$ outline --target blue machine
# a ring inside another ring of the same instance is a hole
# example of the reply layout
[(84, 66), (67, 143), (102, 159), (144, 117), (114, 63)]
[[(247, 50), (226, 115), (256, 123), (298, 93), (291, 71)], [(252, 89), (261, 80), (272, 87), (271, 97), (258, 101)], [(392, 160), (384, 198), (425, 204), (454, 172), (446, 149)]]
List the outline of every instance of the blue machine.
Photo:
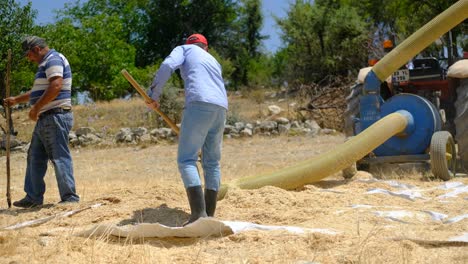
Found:
[[(436, 171), (442, 172), (435, 172), (436, 176), (445, 180), (449, 179), (454, 175), (455, 167), (455, 159), (451, 155), (456, 156), (456, 151), (450, 133), (441, 130), (442, 126), (441, 116), (436, 106), (425, 98), (417, 95), (404, 93), (396, 95), (384, 101), (380, 95), (380, 88), (381, 82), (372, 70), (370, 71), (365, 80), (362, 94), (359, 99), (359, 117), (354, 120), (354, 132), (358, 134), (382, 118), (397, 111), (401, 113), (407, 118), (408, 124), (405, 130), (401, 133), (392, 137), (373, 151), (373, 154), (359, 162), (364, 164), (387, 163), (424, 162), (430, 161), (436, 165)], [(437, 142), (436, 149), (431, 149), (431, 145)]]
[[(362, 79), (351, 88), (351, 92), (346, 99), (347, 105), (344, 115), (344, 125), (346, 136), (352, 136), (358, 134), (385, 116), (397, 111), (401, 113), (407, 118), (408, 124), (404, 131), (388, 140), (363, 159), (357, 162), (359, 164), (412, 162), (417, 161), (430, 162), (434, 176), (447, 180), (454, 176), (456, 171), (457, 153), (452, 133), (456, 133), (458, 146), (462, 146), (462, 152), (465, 156), (464, 161), (468, 159), (463, 151), (467, 150), (466, 145), (461, 145), (466, 137), (464, 126), (460, 123), (466, 124), (465, 108), (466, 104), (465, 88), (461, 83), (455, 92), (455, 87), (449, 87), (445, 78), (445, 73), (434, 59), (430, 58), (418, 60), (418, 66), (413, 59), (413, 69), (397, 70), (442, 35), (446, 33), (467, 19), (468, 9), (468, 1), (457, 1), (446, 10), (430, 21), (387, 54), (375, 64), (362, 82)], [(381, 96), (381, 84), (390, 74), (394, 74), (392, 84), (397, 84), (398, 90), (408, 92), (394, 95), (385, 101)], [(449, 131), (442, 131), (442, 117), (444, 117), (444, 128)], [(407, 86), (400, 85), (407, 82)], [(457, 134), (462, 130), (464, 134)]]

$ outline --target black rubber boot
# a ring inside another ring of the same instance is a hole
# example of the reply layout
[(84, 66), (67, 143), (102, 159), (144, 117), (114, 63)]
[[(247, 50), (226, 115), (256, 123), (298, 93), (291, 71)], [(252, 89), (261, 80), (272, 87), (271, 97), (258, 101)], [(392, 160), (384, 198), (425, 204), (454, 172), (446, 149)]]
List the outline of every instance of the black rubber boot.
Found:
[(201, 186), (193, 186), (195, 187), (190, 187), (186, 189), (187, 195), (189, 202), (191, 213), (190, 217), (187, 222), (186, 222), (182, 225), (184, 226), (193, 222), (194, 222), (201, 217), (207, 217), (203, 192), (203, 190)]
[(213, 217), (216, 209), (218, 191), (211, 190), (207, 189), (205, 189), (204, 198), (205, 198), (206, 212), (209, 217)]

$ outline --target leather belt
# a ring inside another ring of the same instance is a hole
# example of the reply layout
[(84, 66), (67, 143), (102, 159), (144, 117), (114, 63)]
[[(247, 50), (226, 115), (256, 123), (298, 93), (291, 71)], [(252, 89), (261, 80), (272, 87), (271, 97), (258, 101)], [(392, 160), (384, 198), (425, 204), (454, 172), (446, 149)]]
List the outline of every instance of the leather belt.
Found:
[(57, 107), (58, 108), (53, 108), (46, 111), (40, 114), (39, 117), (43, 117), (48, 115), (60, 113), (66, 113), (71, 112), (71, 108), (67, 108)]

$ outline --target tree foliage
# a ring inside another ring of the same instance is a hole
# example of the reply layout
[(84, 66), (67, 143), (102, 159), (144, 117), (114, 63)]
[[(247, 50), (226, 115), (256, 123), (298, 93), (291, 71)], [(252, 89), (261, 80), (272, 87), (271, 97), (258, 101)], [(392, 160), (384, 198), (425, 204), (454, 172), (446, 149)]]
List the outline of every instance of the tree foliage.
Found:
[(322, 6), (317, 4), (313, 4), (306, 2), (299, 1), (291, 5), (288, 15), (285, 19), (279, 19), (278, 23), (284, 33), (283, 40), (287, 45), (286, 50), (286, 67), (284, 73), (285, 78), (291, 81), (307, 82), (318, 81), (326, 75), (340, 75), (347, 74), (348, 70), (357, 67), (365, 61), (366, 53), (365, 49), (368, 36), (367, 32), (367, 23), (360, 17), (355, 9), (349, 6), (340, 6), (336, 9), (329, 5)]
[[(303, 83), (319, 81), (329, 75), (347, 75), (356, 73), (358, 69), (366, 65), (369, 54), (382, 51), (381, 42), (385, 39), (391, 39), (397, 44), (456, 1), (450, 0), (413, 1), (409, 0), (291, 0), (285, 17), (276, 19), (277, 25), (282, 32), (282, 48), (273, 54), (266, 54), (261, 42), (268, 37), (260, 33), (263, 26), (262, 3), (271, 4), (267, 1), (257, 0), (99, 0), (75, 1), (56, 13), (55, 22), (45, 26), (35, 26), (33, 22), (35, 15), (30, 3), (22, 6), (15, 0), (5, 0), (0, 2), (0, 32), (3, 38), (0, 44), (0, 71), (5, 69), (5, 55), (8, 48), (13, 50), (13, 91), (19, 92), (24, 87), (29, 88), (33, 80), (36, 66), (25, 60), (20, 49), (21, 40), (25, 35), (36, 34), (46, 38), (50, 46), (61, 52), (69, 59), (72, 68), (74, 90), (89, 91), (94, 99), (113, 99), (134, 91), (119, 72), (124, 68), (132, 72), (143, 85), (149, 85), (159, 65), (175, 46), (183, 44), (186, 37), (193, 33), (202, 33), (208, 38), (210, 51), (222, 65), (224, 78), (228, 88), (272, 86), (286, 81)], [(454, 38), (467, 48), (466, 23), (452, 31)], [(181, 88), (182, 83), (176, 75), (171, 80), (170, 84)], [(435, 46), (428, 50), (439, 52), (442, 46)], [(443, 37), (441, 42), (446, 45), (449, 38)]]
[(138, 65), (147, 65), (151, 64), (156, 60), (166, 57), (173, 48), (184, 43), (183, 40), (193, 33), (200, 33), (207, 37), (210, 46), (215, 46), (220, 53), (224, 53), (227, 43), (228, 36), (232, 31), (231, 26), (237, 15), (237, 2), (230, 0), (151, 0), (145, 9), (148, 21), (142, 46), (142, 52), (138, 57)]
[(260, 79), (264, 79), (261, 82), (265, 81), (265, 78), (258, 78), (262, 75), (267, 74), (268, 69), (264, 68), (266, 60), (265, 55), (261, 53), (261, 42), (267, 37), (260, 34), (260, 31), (263, 25), (263, 16), (261, 13), (261, 0), (240, 0), (241, 5), (239, 11), (239, 16), (234, 26), (237, 28), (237, 35), (231, 40), (234, 45), (231, 45), (229, 55), (233, 60), (234, 64), (233, 81), (234, 79), (233, 87), (236, 88), (240, 86), (258, 85)]
[(34, 28), (33, 21), (36, 15), (36, 11), (32, 10), (30, 3), (22, 7), (14, 0), (4, 0), (0, 2), (0, 34), (3, 38), (0, 42), (0, 72), (6, 71), (7, 53), (10, 48), (12, 51), (12, 60), (11, 93), (14, 94), (18, 93), (23, 87), (28, 86), (32, 83), (31, 79), (34, 75), (30, 71), (31, 67), (27, 62), (23, 55), (21, 48), (22, 39)]
[(69, 18), (60, 19), (56, 24), (45, 27), (43, 35), (48, 39), (49, 45), (65, 55), (71, 64), (73, 75), (74, 89), (88, 90), (94, 99), (110, 99), (121, 96), (127, 92), (128, 84), (115, 86), (115, 78), (122, 78), (119, 71), (124, 68), (130, 68), (134, 67), (135, 55), (135, 48), (126, 41), (121, 20), (117, 16), (110, 14), (103, 13), (95, 16), (87, 16), (83, 17), (77, 21), (73, 21)]
[[(278, 23), (283, 33), (282, 37), (286, 45), (284, 50), (276, 54), (276, 70), (280, 64), (284, 70), (280, 75), (284, 78), (301, 82), (315, 81), (322, 76), (329, 74), (345, 75), (350, 71), (355, 71), (366, 64), (367, 56), (375, 56), (379, 59), (383, 54), (382, 42), (386, 39), (392, 40), (396, 44), (402, 41), (433, 18), (458, 1), (454, 0), (412, 1), (408, 0), (330, 0), (302, 1), (298, 0), (292, 4), (285, 19), (278, 19)], [(452, 29), (453, 39), (462, 42), (466, 39), (466, 24)], [(447, 33), (441, 40), (443, 45), (437, 47), (433, 45), (426, 50), (430, 55), (435, 54), (430, 50), (438, 51), (449, 44)], [(463, 42), (458, 44), (463, 47)]]

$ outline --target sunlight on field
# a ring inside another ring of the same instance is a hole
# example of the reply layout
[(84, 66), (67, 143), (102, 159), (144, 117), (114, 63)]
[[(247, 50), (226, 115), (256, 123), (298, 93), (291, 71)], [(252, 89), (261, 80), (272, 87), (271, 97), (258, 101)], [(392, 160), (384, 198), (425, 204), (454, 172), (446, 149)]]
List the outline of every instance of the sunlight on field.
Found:
[[(339, 172), (319, 182), (290, 191), (268, 186), (254, 190), (230, 189), (225, 198), (218, 202), (216, 217), (221, 220), (242, 221), (265, 225), (277, 225), (336, 230), (339, 234), (333, 236), (314, 233), (295, 234), (282, 231), (248, 231), (220, 237), (146, 239), (129, 239), (110, 236), (80, 237), (75, 234), (100, 224), (132, 225), (142, 223), (158, 223), (173, 227), (180, 226), (188, 217), (190, 211), (185, 191), (177, 169), (176, 159), (177, 143), (143, 144), (72, 148), (77, 189), (82, 201), (78, 204), (58, 205), (59, 197), (53, 169), (49, 168), (46, 178), (47, 189), (44, 207), (33, 209), (7, 209), (4, 196), (0, 196), (0, 228), (30, 220), (52, 217), (49, 222), (17, 230), (0, 230), (0, 263), (61, 263), (65, 260), (70, 263), (464, 263), (467, 258), (466, 243), (445, 241), (466, 231), (466, 219), (451, 223), (441, 220), (432, 220), (430, 212), (436, 216), (446, 215), (447, 219), (466, 214), (466, 193), (444, 199), (439, 198), (448, 192), (440, 188), (443, 182), (433, 179), (428, 173), (412, 172), (404, 174), (398, 173), (395, 167), (390, 167), (380, 173), (378, 182), (370, 173), (359, 171), (352, 180), (344, 180)], [(272, 172), (290, 166), (326, 152), (343, 142), (345, 136), (340, 135), (254, 137), (238, 139), (226, 139), (223, 145), (222, 168), (222, 183), (228, 183), (237, 179)], [(94, 105), (75, 107), (76, 126), (92, 126), (99, 130), (107, 127), (110, 134), (121, 126), (145, 126), (148, 113), (140, 98), (127, 101), (116, 101)], [(13, 201), (23, 197), (23, 183), (27, 154), (16, 152), (11, 156), (12, 193)], [(269, 102), (258, 104), (238, 96), (231, 98), (231, 109), (238, 109), (241, 120), (254, 120), (267, 114), (261, 112)], [(403, 191), (417, 191), (422, 198), (410, 199), (382, 194), (370, 194), (369, 190), (385, 190), (397, 193), (402, 189), (388, 179), (410, 186)], [(99, 204), (104, 204), (99, 207), (88, 209), (69, 217), (57, 217), (62, 213)], [(392, 212), (409, 214), (400, 218), (382, 217)], [(468, 185), (468, 178), (457, 178), (450, 182)], [(0, 158), (0, 170), (5, 171), (5, 156)], [(14, 113), (21, 121), (26, 112)], [(5, 190), (5, 180), (0, 180), (0, 190)], [(286, 101), (277, 103), (286, 110)]]
[[(57, 218), (39, 226), (12, 231), (0, 231), (0, 255), (6, 263), (13, 261), (23, 263), (32, 259), (37, 262), (62, 263), (64, 258), (71, 263), (262, 263), (301, 263), (305, 261), (317, 261), (321, 263), (376, 263), (425, 263), (425, 255), (430, 254), (441, 263), (462, 263), (466, 256), (465, 246), (446, 247), (442, 246), (428, 247), (406, 240), (391, 240), (392, 237), (411, 236), (444, 239), (466, 229), (466, 220), (454, 224), (430, 223), (423, 219), (415, 220), (407, 219), (411, 224), (400, 223), (378, 217), (372, 213), (372, 209), (351, 209), (352, 204), (365, 204), (374, 206), (378, 211), (392, 208), (402, 210), (428, 210), (441, 211), (449, 215), (456, 215), (463, 211), (466, 203), (461, 197), (452, 199), (443, 205), (433, 199), (412, 201), (380, 195), (365, 195), (366, 190), (370, 187), (386, 188), (384, 183), (367, 184), (358, 180), (369, 178), (370, 174), (358, 173), (355, 181), (344, 181), (338, 173), (316, 184), (294, 191), (287, 191), (273, 187), (266, 187), (256, 190), (231, 190), (224, 200), (220, 201), (216, 215), (218, 219), (244, 221), (270, 225), (284, 225), (315, 228), (329, 228), (340, 231), (340, 235), (333, 237), (316, 234), (297, 235), (280, 231), (253, 231), (226, 236), (195, 239), (178, 238), (133, 240), (110, 237), (87, 238), (75, 237), (75, 233), (101, 223), (127, 224), (138, 223), (160, 223), (170, 226), (179, 226), (187, 219), (189, 211), (187, 199), (176, 166), (176, 144), (161, 144), (145, 147), (137, 146), (97, 149), (86, 148), (73, 150), (74, 164), (78, 191), (82, 199), (81, 204), (57, 206), (58, 196), (54, 175), (49, 171), (46, 180), (48, 188), (45, 198), (46, 205), (41, 209), (20, 210), (16, 209), (0, 209), (0, 226), (6, 226), (100, 203), (104, 205), (67, 218)], [(240, 178), (273, 171), (323, 153), (345, 140), (342, 136), (299, 137), (258, 137), (242, 140), (224, 140), (222, 171), (224, 183)], [(14, 200), (23, 196), (22, 187), (26, 154), (16, 153), (12, 157), (12, 195)], [(428, 198), (443, 194), (432, 187), (442, 183), (423, 181), (423, 175), (415, 174), (409, 178), (399, 176), (402, 182), (415, 185), (424, 190), (424, 195)], [(5, 208), (6, 201), (0, 198), (1, 207)], [(4, 191), (5, 185), (1, 181), (0, 188)], [(467, 179), (460, 179), (467, 185)], [(4, 164), (4, 156), (0, 161)]]

